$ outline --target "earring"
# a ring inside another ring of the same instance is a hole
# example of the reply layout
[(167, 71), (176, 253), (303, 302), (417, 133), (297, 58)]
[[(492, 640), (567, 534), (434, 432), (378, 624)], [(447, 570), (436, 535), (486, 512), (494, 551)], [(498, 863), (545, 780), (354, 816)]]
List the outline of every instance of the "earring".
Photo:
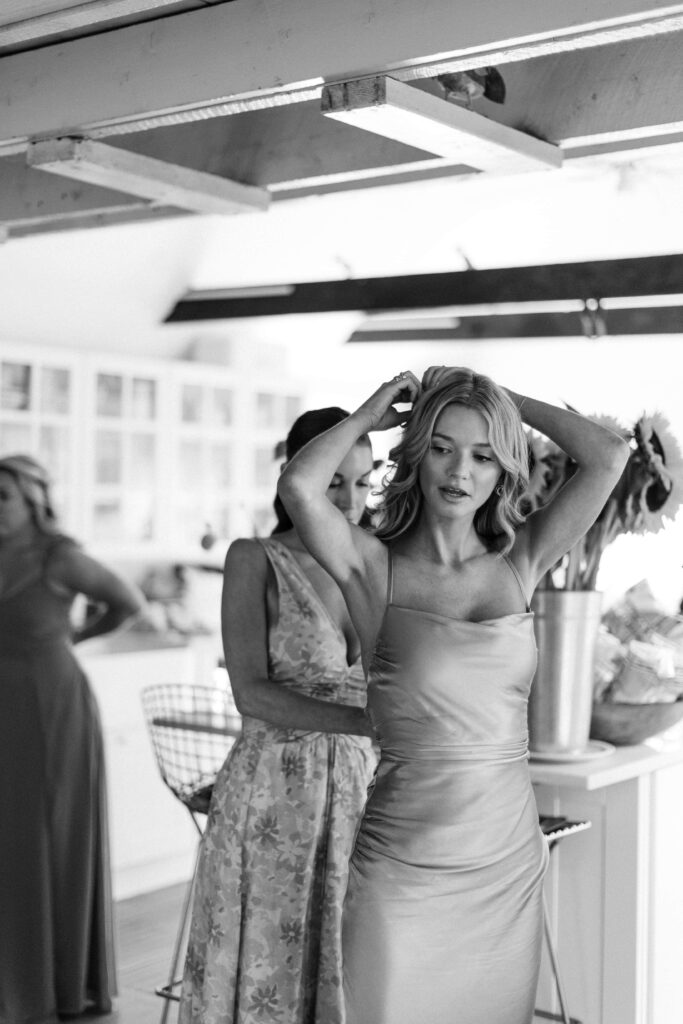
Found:
[(500, 497), (503, 493), (503, 487), (502, 485), (498, 485), (495, 489), (495, 493)]

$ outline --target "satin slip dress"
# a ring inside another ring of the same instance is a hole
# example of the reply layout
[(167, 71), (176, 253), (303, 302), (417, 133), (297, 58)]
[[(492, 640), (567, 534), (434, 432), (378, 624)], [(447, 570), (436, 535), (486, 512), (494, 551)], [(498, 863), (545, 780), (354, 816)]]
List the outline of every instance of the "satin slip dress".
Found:
[[(343, 916), (343, 953), (346, 1024), (531, 1024), (540, 962), (542, 927), (542, 883), (548, 860), (547, 844), (541, 834), (528, 768), (527, 701), (537, 658), (531, 611), (474, 622), (404, 606), (394, 600), (394, 576), (390, 553), (387, 605), (369, 669), (368, 706), (381, 745), (381, 760), (355, 843)], [(517, 569), (505, 559), (524, 593)]]

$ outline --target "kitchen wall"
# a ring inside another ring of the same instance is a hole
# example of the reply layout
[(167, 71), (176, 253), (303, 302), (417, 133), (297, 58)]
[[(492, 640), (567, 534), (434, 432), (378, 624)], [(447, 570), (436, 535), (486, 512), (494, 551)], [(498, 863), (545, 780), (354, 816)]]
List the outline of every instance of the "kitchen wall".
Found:
[[(683, 404), (680, 400), (683, 337), (537, 340), (447, 344), (345, 344), (345, 340), (363, 319), (362, 314), (327, 314), (205, 324), (163, 325), (162, 320), (177, 299), (193, 284), (210, 241), (216, 275), (216, 218), (181, 218), (153, 226), (131, 226), (28, 237), (0, 246), (0, 351), (3, 341), (142, 355), (169, 361), (198, 353), (218, 361), (225, 341), (257, 377), (273, 345), (284, 352), (287, 374), (300, 380), (304, 405), (341, 404), (351, 408), (379, 383), (405, 367), (418, 372), (431, 363), (470, 365), (515, 388), (551, 401), (566, 402), (585, 412), (610, 414), (631, 425), (643, 411), (664, 413), (683, 445)], [(676, 607), (683, 592), (683, 516), (656, 536), (620, 538), (606, 554), (599, 584), (611, 597), (645, 576), (668, 607)], [(225, 227), (221, 236), (227, 265), (234, 265), (236, 254), (228, 250)], [(388, 438), (375, 439), (378, 457), (386, 453)]]

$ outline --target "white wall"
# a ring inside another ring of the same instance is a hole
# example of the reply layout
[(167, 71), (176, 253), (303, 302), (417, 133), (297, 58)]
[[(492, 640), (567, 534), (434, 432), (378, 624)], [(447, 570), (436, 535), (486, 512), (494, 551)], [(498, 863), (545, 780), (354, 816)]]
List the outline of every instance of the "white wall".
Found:
[[(631, 425), (643, 410), (663, 412), (683, 444), (683, 404), (681, 400), (683, 336), (633, 339), (500, 341), (451, 345), (343, 344), (364, 317), (356, 313), (267, 318), (257, 321), (163, 326), (163, 318), (188, 288), (224, 284), (356, 276), (380, 272), (380, 255), (390, 260), (386, 272), (451, 268), (462, 264), (461, 239), (479, 266), (620, 255), (675, 250), (683, 223), (678, 181), (659, 171), (658, 177), (629, 177), (603, 171), (597, 186), (584, 171), (565, 178), (547, 175), (533, 182), (534, 202), (520, 178), (502, 182), (494, 195), (479, 178), (469, 183), (434, 183), (432, 192), (396, 186), (359, 199), (362, 218), (355, 220), (350, 194), (275, 205), (270, 214), (230, 218), (182, 218), (156, 224), (50, 234), (12, 241), (0, 247), (0, 350), (3, 340), (137, 353), (171, 359), (185, 355), (197, 339), (230, 340), (258, 375), (255, 341), (285, 345), (291, 374), (308, 380), (308, 404), (354, 406), (381, 382), (405, 367), (419, 372), (430, 363), (469, 365), (516, 389), (550, 401), (567, 402), (583, 411), (610, 414)], [(683, 593), (683, 517), (676, 526), (656, 536), (620, 539), (606, 555), (600, 586), (614, 594), (647, 575), (660, 597), (673, 607)], [(378, 455), (385, 455), (387, 444), (377, 439)]]
[[(251, 335), (277, 337), (288, 342), (290, 367), (309, 382), (308, 397), (310, 406), (333, 404), (354, 408), (382, 382), (405, 368), (420, 374), (429, 364), (467, 365), (518, 391), (557, 404), (567, 403), (584, 413), (612, 415), (629, 428), (643, 412), (660, 412), (668, 419), (683, 451), (683, 336), (597, 339), (544, 339), (447, 344), (372, 343), (345, 345), (344, 341), (360, 320), (355, 314), (330, 317), (295, 317), (264, 320), (244, 326)], [(683, 595), (683, 512), (658, 535), (620, 537), (604, 556), (598, 584), (610, 602), (639, 580), (647, 577), (656, 595), (670, 611), (676, 609)], [(390, 446), (387, 439), (374, 436), (376, 455), (383, 457)]]
[(39, 235), (10, 241), (0, 247), (0, 340), (27, 342), (119, 352), (132, 352), (161, 357), (178, 355), (195, 331), (159, 327), (161, 322), (185, 287), (202, 248), (205, 226), (200, 219), (180, 218), (150, 226), (126, 226)]

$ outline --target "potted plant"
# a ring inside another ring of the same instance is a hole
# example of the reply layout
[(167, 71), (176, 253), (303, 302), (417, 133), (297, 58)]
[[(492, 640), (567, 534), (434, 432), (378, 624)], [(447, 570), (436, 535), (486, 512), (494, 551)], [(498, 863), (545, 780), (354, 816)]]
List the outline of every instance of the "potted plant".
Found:
[[(659, 533), (667, 519), (673, 519), (683, 499), (683, 457), (666, 419), (660, 414), (642, 415), (630, 429), (608, 416), (592, 417), (630, 442), (631, 452), (624, 471), (592, 527), (546, 575), (533, 598), (539, 658), (530, 704), (529, 724), (531, 749), (539, 754), (578, 756), (587, 751), (592, 709), (594, 651), (602, 611), (602, 595), (595, 588), (603, 552), (621, 534)], [(548, 439), (533, 433), (529, 435), (531, 474), (525, 509), (531, 512), (547, 503), (577, 469), (570, 458)]]

